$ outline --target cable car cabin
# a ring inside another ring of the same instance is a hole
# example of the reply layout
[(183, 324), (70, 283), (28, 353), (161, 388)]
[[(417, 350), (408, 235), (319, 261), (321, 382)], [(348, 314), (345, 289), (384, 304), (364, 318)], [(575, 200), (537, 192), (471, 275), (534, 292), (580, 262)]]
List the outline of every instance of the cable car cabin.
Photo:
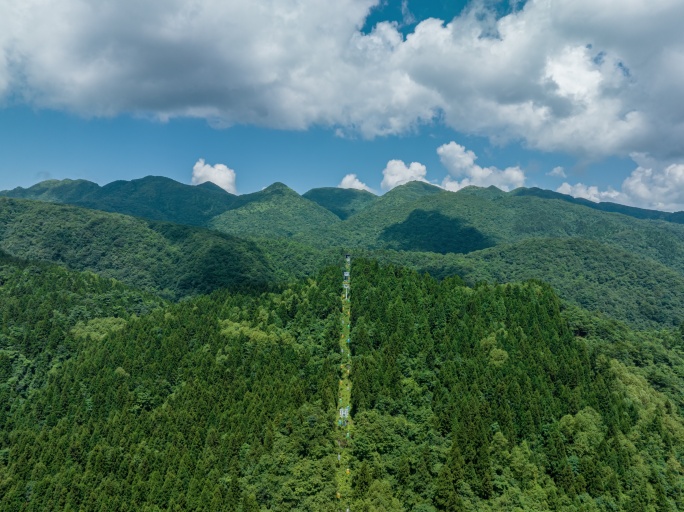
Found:
[(344, 277), (344, 281), (348, 281), (350, 276), (350, 272), (345, 271), (343, 275)]

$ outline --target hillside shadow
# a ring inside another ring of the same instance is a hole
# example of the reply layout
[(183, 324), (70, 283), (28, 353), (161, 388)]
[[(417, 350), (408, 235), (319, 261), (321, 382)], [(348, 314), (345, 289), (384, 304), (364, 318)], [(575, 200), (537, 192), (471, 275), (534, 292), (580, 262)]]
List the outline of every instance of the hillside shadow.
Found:
[(379, 238), (390, 244), (394, 249), (409, 251), (434, 252), (443, 254), (450, 253), (460, 253), (464, 254), (494, 246), (494, 242), (476, 228), (466, 225), (461, 219), (448, 217), (438, 212), (421, 210), (414, 210), (405, 221), (390, 226), (383, 231)]
[(264, 292), (277, 281), (273, 268), (263, 250), (254, 242), (200, 228), (161, 222), (151, 221), (148, 225), (172, 244), (178, 255), (172, 275), (159, 276), (165, 287), (177, 297), (199, 294), (208, 294), (218, 289), (227, 288), (234, 292), (257, 294)]

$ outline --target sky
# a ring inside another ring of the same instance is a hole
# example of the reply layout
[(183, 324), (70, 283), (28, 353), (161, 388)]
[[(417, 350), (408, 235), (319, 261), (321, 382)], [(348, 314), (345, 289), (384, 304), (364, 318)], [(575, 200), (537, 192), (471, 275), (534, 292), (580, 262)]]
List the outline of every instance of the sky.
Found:
[(159, 174), (194, 185), (209, 180), (234, 193), (249, 193), (280, 180), (301, 193), (322, 186), (365, 188), (380, 194), (410, 180), (423, 180), (454, 191), (469, 185), (496, 186), (504, 190), (536, 186), (590, 199), (672, 211), (684, 209), (684, 85), (684, 3), (680, 0), (269, 0), (0, 0), (0, 189), (26, 187), (45, 179), (87, 179), (101, 184)]

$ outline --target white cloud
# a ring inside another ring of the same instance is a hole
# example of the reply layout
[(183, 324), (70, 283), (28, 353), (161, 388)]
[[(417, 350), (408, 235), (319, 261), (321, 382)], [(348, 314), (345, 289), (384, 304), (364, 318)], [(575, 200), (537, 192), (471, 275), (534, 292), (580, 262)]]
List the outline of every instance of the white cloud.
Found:
[(391, 190), (397, 186), (402, 185), (411, 181), (418, 181), (427, 182), (425, 177), (427, 170), (425, 165), (417, 162), (412, 162), (407, 166), (402, 160), (390, 160), (383, 171), (383, 179), (380, 186), (384, 190)]
[(402, 20), (402, 25), (408, 25), (412, 24), (416, 22), (415, 16), (411, 12), (408, 5), (408, 0), (402, 0), (401, 4)]
[(565, 170), (562, 166), (558, 166), (553, 168), (550, 172), (546, 173), (547, 176), (551, 176), (556, 177), (565, 178), (567, 177), (565, 171)]
[(561, 186), (557, 188), (557, 192), (570, 195), (574, 197), (583, 198), (594, 202), (609, 201), (617, 201), (621, 202), (625, 199), (620, 193), (611, 188), (605, 191), (600, 191), (597, 186), (587, 186), (581, 183), (578, 183), (574, 185), (564, 182)]
[(642, 155), (632, 155), (637, 162), (638, 166), (622, 184), (622, 192), (629, 197), (632, 204), (660, 210), (673, 211), (679, 211), (684, 210), (684, 164), (679, 163), (661, 164), (647, 161)]
[[(316, 125), (366, 137), (406, 132), (437, 119), (458, 131), (486, 136), (498, 142), (516, 138), (532, 148), (594, 157), (645, 152), (662, 159), (684, 156), (684, 103), (680, 100), (684, 85), (684, 3), (680, 0), (529, 0), (524, 7), (498, 19), (486, 6), (491, 3), (475, 1), (454, 20), (425, 19), (405, 38), (396, 23), (378, 23), (369, 34), (360, 31), (370, 10), (381, 0), (292, 0), (257, 2), (246, 0), (170, 0), (163, 2), (131, 0), (101, 0), (95, 9), (89, 0), (0, 0), (0, 100), (71, 111), (88, 116), (127, 113), (164, 119), (182, 116), (205, 118), (218, 127), (238, 123), (300, 130)], [(404, 18), (411, 19), (407, 1), (402, 2)]]
[(442, 185), (445, 189), (453, 191), (472, 185), (482, 187), (494, 186), (506, 191), (523, 186), (525, 181), (525, 173), (518, 167), (509, 167), (503, 170), (492, 167), (481, 167), (475, 163), (477, 156), (471, 151), (453, 141), (438, 147), (437, 152), (444, 167), (448, 170), (449, 174), (443, 181)]
[(237, 194), (236, 185), (236, 174), (234, 170), (229, 168), (223, 164), (210, 165), (205, 163), (204, 159), (200, 159), (193, 165), (192, 182), (193, 186), (210, 181), (230, 193)]
[(359, 180), (356, 174), (347, 174), (341, 181), (337, 188), (351, 189), (364, 190), (372, 193), (374, 191), (364, 183)]
[(601, 201), (613, 201), (629, 205), (664, 211), (684, 211), (684, 164), (678, 163), (662, 163), (646, 157), (642, 154), (633, 154), (632, 157), (637, 164), (637, 168), (623, 181), (620, 192), (610, 188), (602, 190), (595, 186), (587, 186), (581, 183), (571, 185), (565, 181), (556, 191), (578, 197), (582, 197), (596, 202)]

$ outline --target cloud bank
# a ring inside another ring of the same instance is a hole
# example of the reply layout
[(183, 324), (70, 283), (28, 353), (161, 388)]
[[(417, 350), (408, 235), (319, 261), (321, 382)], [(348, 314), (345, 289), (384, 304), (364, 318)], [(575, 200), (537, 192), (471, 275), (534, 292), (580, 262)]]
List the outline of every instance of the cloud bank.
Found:
[(556, 191), (584, 198), (594, 201), (611, 201), (645, 208), (669, 211), (684, 211), (684, 165), (676, 163), (661, 163), (642, 154), (633, 154), (632, 158), (637, 165), (636, 169), (623, 181), (620, 192), (610, 188), (602, 191), (596, 186), (586, 186), (580, 183), (574, 185), (564, 182)]
[(236, 185), (236, 174), (234, 170), (229, 168), (223, 164), (210, 165), (205, 163), (204, 159), (200, 158), (193, 166), (192, 180), (191, 181), (193, 185), (198, 185), (207, 182), (212, 182), (226, 191), (233, 194), (237, 194)]
[(661, 161), (684, 157), (684, 102), (680, 101), (684, 83), (684, 3), (680, 0), (530, 0), (521, 8), (500, 19), (481, 2), (474, 2), (453, 20), (426, 19), (404, 38), (396, 24), (379, 22), (369, 34), (359, 31), (370, 11), (380, 0), (312, 0), (255, 2), (246, 0), (116, 0), (103, 0), (95, 6), (89, 0), (0, 0), (0, 102), (69, 111), (86, 116), (108, 116), (126, 113), (165, 120), (176, 117), (202, 118), (217, 126), (247, 124), (286, 129), (306, 129), (314, 124), (369, 138), (409, 132), (423, 123), (442, 122), (460, 132), (483, 135), (496, 142), (518, 139), (530, 148), (593, 157), (647, 153)]
[(622, 199), (621, 193), (611, 188), (601, 192), (597, 186), (587, 186), (580, 182), (573, 185), (571, 185), (565, 181), (561, 186), (557, 188), (557, 192), (570, 195), (574, 197), (587, 199), (594, 202), (611, 201), (613, 202)]

